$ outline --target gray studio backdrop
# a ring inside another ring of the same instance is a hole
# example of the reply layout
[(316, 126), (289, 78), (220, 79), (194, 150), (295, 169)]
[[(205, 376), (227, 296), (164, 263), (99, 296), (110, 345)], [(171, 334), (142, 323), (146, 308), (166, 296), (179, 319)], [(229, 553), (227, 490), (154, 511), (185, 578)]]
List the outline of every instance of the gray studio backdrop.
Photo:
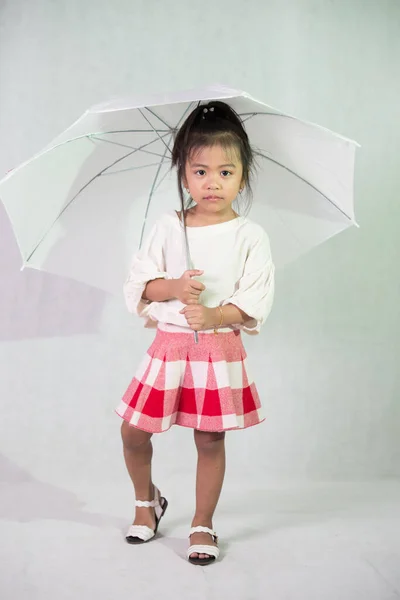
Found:
[[(257, 488), (288, 479), (353, 480), (400, 476), (399, 370), (400, 364), (399, 257), (400, 46), (400, 3), (395, 0), (219, 0), (191, 3), (181, 0), (52, 0), (0, 0), (0, 173), (4, 173), (43, 147), (91, 105), (112, 97), (193, 87), (218, 82), (248, 91), (257, 98), (299, 117), (316, 122), (357, 140), (362, 146), (357, 155), (356, 212), (361, 228), (348, 230), (277, 275), (276, 305), (259, 338), (246, 337), (245, 344), (268, 416), (266, 423), (249, 431), (229, 433), (227, 486), (241, 486), (241, 473)], [(19, 255), (4, 211), (0, 208), (0, 429), (1, 477), (6, 480), (42, 481), (44, 497), (55, 486), (75, 493), (79, 486), (114, 485), (127, 481), (120, 451), (119, 420), (112, 412), (154, 334), (125, 311), (122, 297), (114, 299), (89, 288), (36, 271), (19, 271)], [(190, 431), (175, 429), (155, 439), (155, 474), (160, 486), (173, 479), (182, 495), (194, 479), (195, 455)]]

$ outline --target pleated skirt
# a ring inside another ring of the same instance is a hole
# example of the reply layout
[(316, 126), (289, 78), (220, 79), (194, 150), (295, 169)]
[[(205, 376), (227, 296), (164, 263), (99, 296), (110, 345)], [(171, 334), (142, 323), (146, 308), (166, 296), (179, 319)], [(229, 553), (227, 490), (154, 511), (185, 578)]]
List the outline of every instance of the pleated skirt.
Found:
[(195, 344), (193, 332), (183, 333), (168, 332), (158, 329), (154, 340), (144, 357), (115, 412), (131, 425), (145, 431), (152, 433), (160, 433), (166, 431), (174, 424), (203, 431), (218, 432), (245, 428), (258, 424), (265, 419), (256, 386), (250, 374), (247, 362), (247, 357), (239, 330), (214, 334), (198, 332), (199, 342)]

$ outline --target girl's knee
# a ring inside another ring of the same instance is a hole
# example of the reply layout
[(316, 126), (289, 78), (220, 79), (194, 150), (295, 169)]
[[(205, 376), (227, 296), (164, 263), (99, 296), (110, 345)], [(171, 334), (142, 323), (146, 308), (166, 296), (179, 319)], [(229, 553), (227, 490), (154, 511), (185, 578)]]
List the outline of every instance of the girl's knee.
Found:
[(194, 432), (194, 436), (197, 449), (206, 451), (215, 449), (220, 446), (223, 442), (225, 438), (225, 432), (207, 432), (196, 430)]
[(149, 443), (150, 440), (153, 434), (143, 431), (132, 426), (127, 422), (123, 421), (121, 428), (121, 435), (124, 447), (131, 450), (137, 449)]

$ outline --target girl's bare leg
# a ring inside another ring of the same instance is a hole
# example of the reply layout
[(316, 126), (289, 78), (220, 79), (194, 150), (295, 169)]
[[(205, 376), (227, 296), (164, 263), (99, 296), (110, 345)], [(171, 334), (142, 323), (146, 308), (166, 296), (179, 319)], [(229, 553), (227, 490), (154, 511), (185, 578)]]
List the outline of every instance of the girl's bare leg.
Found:
[[(213, 528), (212, 521), (213, 517), (220, 495), (223, 483), (225, 471), (225, 432), (206, 432), (195, 430), (194, 437), (198, 453), (197, 473), (196, 482), (196, 511), (192, 523), (192, 528), (199, 525)], [(198, 544), (215, 545), (210, 535), (206, 533), (194, 533), (190, 539), (190, 545)], [(193, 553), (192, 557), (206, 558), (209, 555)]]
[[(153, 451), (151, 440), (152, 434), (145, 432), (134, 427), (123, 421), (121, 428), (121, 433), (123, 444), (123, 450), (126, 466), (134, 487), (136, 500), (147, 501), (152, 501), (154, 498), (154, 487), (152, 481), (151, 466)], [(154, 508), (136, 507), (136, 511), (134, 525), (145, 525), (153, 529), (155, 528), (155, 519)]]

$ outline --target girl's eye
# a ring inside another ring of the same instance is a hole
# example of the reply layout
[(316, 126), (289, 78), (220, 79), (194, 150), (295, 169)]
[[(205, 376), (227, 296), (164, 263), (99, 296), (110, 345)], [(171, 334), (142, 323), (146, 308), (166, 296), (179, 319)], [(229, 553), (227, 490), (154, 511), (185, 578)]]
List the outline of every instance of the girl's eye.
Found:
[[(225, 170), (220, 173), (222, 173), (224, 177), (232, 174), (230, 171)], [(195, 172), (196, 176), (197, 174), (201, 175), (205, 174), (205, 170), (201, 169)], [(228, 175), (225, 175), (226, 174)]]

